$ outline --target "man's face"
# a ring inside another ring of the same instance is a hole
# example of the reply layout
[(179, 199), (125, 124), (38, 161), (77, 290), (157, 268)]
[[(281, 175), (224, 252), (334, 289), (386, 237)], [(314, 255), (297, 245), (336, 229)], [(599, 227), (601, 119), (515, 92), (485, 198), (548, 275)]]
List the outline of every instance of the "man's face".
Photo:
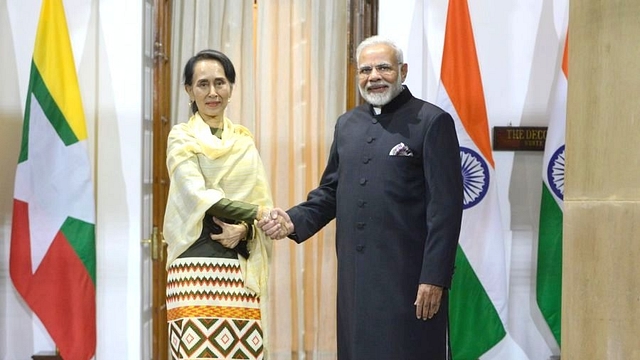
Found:
[(398, 64), (393, 48), (385, 44), (376, 44), (363, 48), (358, 59), (358, 70), (359, 90), (363, 98), (369, 103), (375, 106), (382, 106), (388, 103), (402, 91), (402, 84), (406, 76), (407, 64)]

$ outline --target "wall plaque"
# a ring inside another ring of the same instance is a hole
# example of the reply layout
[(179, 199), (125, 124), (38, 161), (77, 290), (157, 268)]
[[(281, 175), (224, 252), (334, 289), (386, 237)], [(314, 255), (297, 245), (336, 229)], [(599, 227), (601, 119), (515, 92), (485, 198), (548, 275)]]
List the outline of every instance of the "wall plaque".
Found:
[(530, 127), (524, 126), (510, 127), (501, 127), (497, 126), (493, 128), (493, 150), (514, 151), (544, 151), (544, 147), (547, 133), (547, 127)]

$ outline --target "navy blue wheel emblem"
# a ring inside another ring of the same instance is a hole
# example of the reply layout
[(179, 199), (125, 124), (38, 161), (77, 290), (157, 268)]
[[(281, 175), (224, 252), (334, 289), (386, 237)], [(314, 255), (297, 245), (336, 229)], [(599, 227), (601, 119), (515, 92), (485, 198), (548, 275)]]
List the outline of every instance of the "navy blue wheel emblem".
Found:
[(464, 147), (460, 147), (461, 166), (462, 170), (464, 197), (463, 208), (466, 209), (473, 207), (481, 201), (487, 193), (490, 180), (490, 178), (487, 164), (479, 154), (473, 150)]
[(559, 199), (563, 200), (564, 190), (565, 157), (565, 145), (561, 145), (553, 154), (549, 160), (547, 167), (547, 180), (550, 187), (553, 192)]

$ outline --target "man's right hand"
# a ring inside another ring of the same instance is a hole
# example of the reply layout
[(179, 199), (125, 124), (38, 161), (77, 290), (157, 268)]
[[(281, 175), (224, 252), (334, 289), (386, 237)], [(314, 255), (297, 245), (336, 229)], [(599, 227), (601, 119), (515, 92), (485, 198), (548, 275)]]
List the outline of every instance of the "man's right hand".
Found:
[(294, 232), (294, 225), (289, 216), (285, 211), (280, 208), (273, 208), (270, 212), (268, 219), (263, 218), (258, 221), (258, 227), (264, 231), (266, 235), (275, 240), (279, 240), (284, 238)]

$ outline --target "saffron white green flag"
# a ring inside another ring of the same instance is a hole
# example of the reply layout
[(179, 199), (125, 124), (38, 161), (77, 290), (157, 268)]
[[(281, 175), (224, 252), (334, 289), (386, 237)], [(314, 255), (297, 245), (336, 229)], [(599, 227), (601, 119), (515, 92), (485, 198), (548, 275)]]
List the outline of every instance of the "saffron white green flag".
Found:
[(561, 342), (561, 305), (562, 271), (563, 198), (564, 188), (566, 107), (568, 82), (568, 60), (567, 55), (568, 41), (565, 41), (563, 60), (558, 74), (548, 127), (543, 160), (543, 169), (542, 176), (543, 182), (540, 214), (537, 262), (536, 291), (537, 303), (559, 346)]
[(453, 358), (475, 360), (499, 343), (507, 334), (505, 325), (507, 316), (507, 275), (504, 244), (495, 177), (494, 164), (490, 143), (488, 122), (483, 89), (476, 52), (473, 32), (466, 0), (449, 0), (441, 73), (441, 82), (436, 103), (454, 117), (460, 145), (464, 188), (464, 207), (461, 231), (450, 298), (451, 343)]

